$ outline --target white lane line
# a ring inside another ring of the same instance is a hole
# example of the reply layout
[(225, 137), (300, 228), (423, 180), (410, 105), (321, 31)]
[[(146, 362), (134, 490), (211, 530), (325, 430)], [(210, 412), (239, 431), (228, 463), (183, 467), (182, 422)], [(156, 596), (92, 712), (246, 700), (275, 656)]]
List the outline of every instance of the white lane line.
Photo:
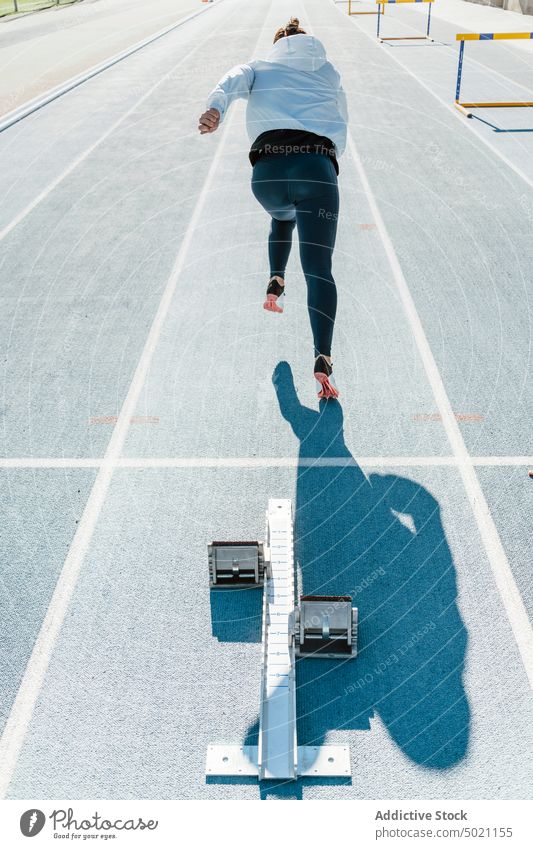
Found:
[(156, 41), (217, 5), (224, 0), (216, 0), (215, 4), (203, 8), (162, 29), (109, 58), (79, 74), (74, 76), (57, 86), (25, 103), (0, 117), (0, 133), (32, 114), (36, 111), (97, 75)]
[[(58, 637), (87, 551), (109, 487), (115, 466), (130, 427), (133, 413), (139, 397), (181, 273), (185, 265), (190, 244), (201, 219), (222, 154), (227, 136), (236, 115), (234, 110), (224, 122), (208, 173), (198, 198), (134, 375), (114, 428), (101, 466), (97, 475), (68, 553), (15, 698), (0, 741), (0, 798), (4, 798), (9, 786)], [(268, 12), (254, 51), (257, 50), (267, 30)]]
[(67, 468), (99, 468), (103, 462), (103, 458), (65, 458), (59, 457), (55, 458), (25, 457), (18, 458), (5, 457), (0, 459), (0, 468), (11, 469)]
[(511, 466), (532, 465), (533, 457), (529, 456), (470, 456), (469, 461), (472, 465), (481, 466)]
[[(350, 130), (347, 135), (347, 144), (363, 187), (383, 245), (402, 305), (409, 323), (451, 447), (471, 506), (493, 575), (498, 590), (512, 629), (529, 682), (533, 688), (533, 630), (488, 505), (453, 411), (435, 360), (392, 242), (381, 214), (353, 137)], [(462, 120), (454, 107), (447, 104), (391, 53), (392, 57), (421, 85)], [(489, 144), (487, 145), (515, 171), (533, 186), (526, 176)], [(354, 21), (359, 30), (373, 41), (371, 37)], [(336, 10), (345, 17), (340, 9), (333, 4)], [(476, 137), (486, 141), (476, 133)]]
[[(508, 166), (513, 171), (533, 189), (533, 179), (528, 176), (483, 135), (478, 133), (473, 125), (472, 121), (461, 115), (453, 105), (442, 98), (432, 90), (430, 86), (419, 77), (407, 66), (399, 59), (394, 51), (390, 50), (386, 54), (395, 61), (410, 76), (433, 97), (447, 109), (457, 120), (461, 122), (461, 125), (472, 132), (477, 140), (481, 142), (486, 146)], [(357, 27), (360, 32), (368, 38), (374, 44), (376, 44), (375, 37), (365, 31), (358, 22), (349, 17), (350, 22)], [(339, 14), (346, 18), (348, 18), (333, 1), (332, 4)]]
[[(59, 578), (0, 741), (0, 796), (5, 797), (32, 714), (39, 693), (85, 556), (110, 485), (114, 464), (105, 463), (100, 467)], [(104, 459), (117, 459), (121, 451), (130, 426), (130, 421), (151, 363), (152, 357), (195, 231), (198, 226), (231, 123), (228, 120), (223, 130), (207, 176), (201, 191), (155, 317), (127, 395), (113, 430)]]
[(533, 633), (525, 607), (513, 576), (512, 571), (466, 446), (417, 311), (392, 242), (385, 225), (351, 133), (348, 133), (347, 143), (364, 190), (385, 251), (398, 293), (410, 326), (451, 447), (471, 505), (499, 593), (508, 617), (531, 686), (533, 686)]
[[(180, 60), (176, 65), (151, 87), (99, 137), (75, 159), (52, 181), (0, 231), (0, 241), (6, 237), (19, 223), (53, 192), (62, 181), (67, 177), (82, 163), (134, 113), (154, 92), (157, 88), (167, 81), (181, 65), (188, 62), (191, 57), (198, 51), (205, 48), (206, 44), (205, 40), (199, 40), (198, 44), (184, 56)], [(213, 37), (220, 28), (216, 28), (208, 37)], [(223, 20), (225, 21), (229, 15)]]
[[(357, 466), (376, 467), (455, 467), (465, 464), (458, 456), (355, 456), (349, 457), (175, 457), (61, 458), (36, 458), (26, 457), (0, 458), (0, 469), (75, 469), (109, 467), (131, 469), (154, 468), (168, 469), (177, 468), (291, 468), (312, 466), (329, 467)], [(481, 467), (533, 467), (533, 456), (471, 456), (466, 464)]]

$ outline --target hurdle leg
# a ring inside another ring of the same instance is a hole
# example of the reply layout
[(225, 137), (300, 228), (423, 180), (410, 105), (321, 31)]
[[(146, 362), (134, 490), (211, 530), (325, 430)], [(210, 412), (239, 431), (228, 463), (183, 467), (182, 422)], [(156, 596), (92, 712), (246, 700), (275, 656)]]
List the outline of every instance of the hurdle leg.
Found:
[(379, 38), (380, 34), (380, 29), (381, 9), (381, 3), (378, 7), (377, 27), (377, 38)]
[(429, 39), (430, 36), (431, 16), (431, 8), (432, 4), (428, 2), (428, 13), (427, 26), (427, 30), (426, 34)]
[(458, 64), (458, 68), (456, 84), (456, 92), (455, 99), (457, 105), (460, 100), (460, 92), (461, 86), (463, 65), (464, 49), (465, 42), (461, 40), (460, 45)]
[(468, 118), (472, 118), (473, 117), (472, 113), (461, 104), (457, 102), (454, 103), (455, 108), (463, 114)]

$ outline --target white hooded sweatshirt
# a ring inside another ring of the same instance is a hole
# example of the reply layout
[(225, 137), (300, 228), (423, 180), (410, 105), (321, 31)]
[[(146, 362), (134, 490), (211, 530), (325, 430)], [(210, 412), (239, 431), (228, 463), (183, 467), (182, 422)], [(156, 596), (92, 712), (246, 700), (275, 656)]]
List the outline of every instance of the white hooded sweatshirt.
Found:
[(246, 64), (235, 66), (222, 78), (208, 97), (207, 107), (219, 110), (222, 121), (230, 104), (237, 98), (247, 98), (246, 124), (251, 143), (265, 131), (279, 129), (305, 130), (330, 139), (335, 145), (337, 158), (345, 151), (348, 115), (345, 94), (342, 87), (339, 73), (327, 59), (324, 47), (318, 39), (304, 33), (279, 38), (265, 60), (254, 60)]

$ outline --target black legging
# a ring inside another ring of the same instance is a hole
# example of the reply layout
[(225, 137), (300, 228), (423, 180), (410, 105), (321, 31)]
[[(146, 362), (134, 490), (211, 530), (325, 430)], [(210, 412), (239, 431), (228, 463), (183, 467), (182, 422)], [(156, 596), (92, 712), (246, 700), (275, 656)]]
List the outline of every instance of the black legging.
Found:
[(337, 291), (331, 271), (332, 254), (335, 242), (339, 202), (336, 172), (332, 162), (326, 155), (311, 153), (273, 154), (261, 158), (253, 167), (252, 190), (256, 198), (272, 217), (269, 239), (270, 274), (283, 277), (290, 252), (293, 228), (297, 223), (302, 268), (306, 279), (308, 295), (307, 302), (316, 356), (320, 353), (330, 356), (337, 302)]

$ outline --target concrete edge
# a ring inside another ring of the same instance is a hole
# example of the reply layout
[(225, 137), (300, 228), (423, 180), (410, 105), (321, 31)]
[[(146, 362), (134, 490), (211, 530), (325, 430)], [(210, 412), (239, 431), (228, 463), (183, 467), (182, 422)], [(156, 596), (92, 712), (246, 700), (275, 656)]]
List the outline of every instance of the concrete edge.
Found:
[(39, 95), (21, 106), (7, 113), (0, 118), (0, 133), (32, 114), (54, 100), (58, 98), (97, 75), (191, 20), (224, 1), (225, 0), (207, 0), (208, 5), (170, 25), (104, 61), (69, 79), (64, 83), (51, 89), (43, 95)]

